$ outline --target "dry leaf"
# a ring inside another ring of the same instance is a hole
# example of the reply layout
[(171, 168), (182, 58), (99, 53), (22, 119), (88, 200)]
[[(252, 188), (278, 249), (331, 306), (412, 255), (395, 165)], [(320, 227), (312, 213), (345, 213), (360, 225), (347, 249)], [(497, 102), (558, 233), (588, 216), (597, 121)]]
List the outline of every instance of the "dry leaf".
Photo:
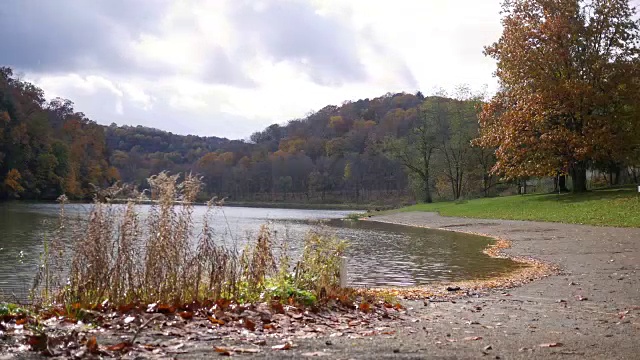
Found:
[(193, 318), (193, 312), (187, 311), (183, 311), (179, 313), (179, 315), (180, 317), (185, 320), (189, 320)]
[(248, 318), (243, 319), (244, 327), (250, 331), (255, 331), (256, 326), (255, 322)]
[(368, 302), (364, 302), (359, 305), (359, 310), (365, 312), (369, 312), (371, 310), (371, 306)]
[(331, 354), (324, 352), (306, 352), (308, 353), (304, 353), (300, 354), (303, 356), (310, 357), (317, 357), (326, 356), (330, 356)]
[(464, 340), (469, 341), (475, 341), (480, 340), (483, 338), (480, 336), (476, 336), (474, 337), (468, 337), (464, 338)]
[(128, 342), (123, 342), (107, 347), (107, 350), (112, 351), (122, 351), (132, 346), (132, 344)]
[(540, 344), (540, 347), (557, 347), (562, 346), (562, 343), (549, 343), (545, 344)]
[(217, 325), (223, 325), (226, 323), (223, 320), (217, 319), (211, 316), (207, 316), (208, 319), (212, 324)]
[(94, 336), (87, 340), (86, 345), (87, 350), (92, 354), (98, 354), (99, 352), (99, 348), (98, 346), (96, 337)]
[(292, 344), (289, 342), (285, 342), (287, 343), (272, 346), (272, 349), (275, 350), (288, 350), (292, 348)]

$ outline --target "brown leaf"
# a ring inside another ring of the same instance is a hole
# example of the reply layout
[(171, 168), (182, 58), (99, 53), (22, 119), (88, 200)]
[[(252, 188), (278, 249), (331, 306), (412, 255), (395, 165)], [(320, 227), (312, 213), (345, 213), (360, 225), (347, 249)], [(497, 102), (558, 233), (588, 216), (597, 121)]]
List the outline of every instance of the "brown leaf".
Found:
[(118, 307), (118, 311), (121, 313), (126, 313), (130, 311), (134, 308), (134, 304), (130, 303), (131, 304), (122, 305)]
[(250, 331), (255, 331), (256, 326), (255, 322), (248, 318), (243, 319), (244, 327)]
[(28, 336), (27, 341), (27, 343), (31, 346), (34, 351), (42, 351), (47, 349), (47, 336), (43, 334), (44, 335), (36, 335)]
[(235, 353), (258, 353), (261, 351), (260, 349), (252, 348), (228, 347), (217, 346), (213, 348), (216, 349), (214, 350), (222, 355), (232, 356), (234, 352)]
[(100, 352), (98, 346), (96, 337), (94, 336), (87, 340), (86, 345), (87, 350), (92, 354), (97, 354)]
[(215, 318), (211, 316), (207, 316), (208, 320), (213, 324), (216, 325), (224, 325), (225, 323), (225, 321), (218, 319)]
[(541, 344), (538, 346), (543, 347), (550, 347), (548, 348), (555, 347), (559, 347), (563, 346), (563, 344), (559, 342), (556, 342), (552, 343), (547, 343)]
[(28, 321), (29, 320), (25, 317), (24, 317), (17, 319), (15, 323), (17, 324), (15, 325), (23, 325), (27, 323)]
[(220, 353), (220, 355), (231, 356), (233, 355), (233, 350), (232, 352), (231, 348), (223, 347), (216, 347), (218, 346), (214, 347), (214, 348), (216, 352)]
[(476, 336), (474, 337), (468, 337), (464, 338), (464, 340), (469, 341), (475, 341), (480, 340), (483, 338), (480, 336)]
[(113, 345), (107, 347), (107, 350), (112, 351), (123, 351), (127, 349), (132, 346), (132, 344), (128, 342), (123, 342)]
[(276, 311), (276, 312), (280, 314), (284, 314), (285, 312), (283, 305), (280, 303), (275, 301), (271, 303), (271, 305), (272, 309)]
[(332, 355), (329, 353), (323, 352), (317, 351), (319, 352), (311, 352), (303, 353), (300, 355), (307, 357), (315, 357), (328, 356)]
[(292, 348), (292, 344), (289, 342), (285, 342), (287, 343), (272, 346), (272, 349), (275, 350), (288, 350)]
[(369, 312), (371, 310), (371, 306), (368, 302), (364, 302), (359, 305), (360, 312), (361, 311), (366, 312)]
[(169, 305), (165, 304), (159, 304), (157, 307), (157, 312), (164, 314), (168, 314), (175, 313), (176, 311), (176, 307), (174, 306)]
[(265, 329), (274, 329), (274, 326), (271, 324), (266, 324), (262, 327)]
[(186, 320), (190, 320), (193, 318), (194, 314), (193, 312), (187, 311), (181, 311), (183, 312), (179, 312), (178, 314), (182, 319)]

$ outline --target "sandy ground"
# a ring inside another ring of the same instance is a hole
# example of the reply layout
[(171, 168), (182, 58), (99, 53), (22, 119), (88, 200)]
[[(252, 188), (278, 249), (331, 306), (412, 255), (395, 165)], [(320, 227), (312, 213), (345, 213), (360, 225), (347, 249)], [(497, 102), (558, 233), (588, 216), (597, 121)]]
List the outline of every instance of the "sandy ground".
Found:
[[(370, 220), (449, 230), (469, 232), (510, 240), (513, 246), (505, 251), (508, 255), (531, 257), (560, 266), (561, 273), (506, 291), (495, 290), (484, 296), (470, 296), (447, 302), (406, 301), (410, 318), (393, 324), (396, 331), (392, 334), (357, 338), (341, 337), (327, 337), (297, 340), (293, 349), (285, 351), (266, 351), (253, 355), (235, 355), (244, 358), (306, 358), (312, 355), (336, 359), (640, 359), (640, 229), (628, 229), (517, 221), (485, 220), (444, 217), (431, 213), (414, 212), (379, 216)], [(185, 354), (176, 354), (176, 358), (201, 358), (218, 357), (212, 347), (226, 344), (223, 340), (213, 340), (196, 349), (191, 349)]]
[(399, 331), (392, 336), (357, 339), (335, 338), (299, 342), (297, 348), (285, 354), (262, 353), (261, 357), (287, 358), (300, 358), (303, 353), (322, 351), (329, 353), (331, 358), (354, 359), (559, 359), (640, 359), (640, 229), (628, 229), (534, 222), (472, 219), (443, 217), (433, 213), (411, 212), (375, 217), (371, 220), (441, 229), (479, 233), (512, 241), (512, 247), (506, 253), (516, 256), (529, 256), (561, 266), (561, 273), (506, 292), (496, 292), (480, 298), (468, 297), (454, 302), (430, 303), (426, 305), (421, 301), (410, 301), (407, 306), (413, 307), (413, 319), (397, 325)]

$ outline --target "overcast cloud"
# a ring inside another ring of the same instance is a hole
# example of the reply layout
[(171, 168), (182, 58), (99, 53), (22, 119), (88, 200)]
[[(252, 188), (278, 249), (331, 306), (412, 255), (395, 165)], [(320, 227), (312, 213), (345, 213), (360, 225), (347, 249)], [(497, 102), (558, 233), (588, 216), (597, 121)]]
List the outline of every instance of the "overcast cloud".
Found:
[(434, 0), (401, 0), (389, 1), (355, 0), (175, 0), (4, 0), (0, 9), (0, 31), (3, 35), (0, 65), (9, 66), (44, 89), (48, 97), (60, 96), (74, 101), (77, 109), (98, 122), (150, 126), (178, 133), (244, 138), (274, 122), (281, 123), (327, 105), (400, 91), (429, 93), (440, 86), (450, 90), (463, 82), (476, 89), (488, 84), (490, 91), (496, 86), (492, 74), (494, 63), (482, 55), (482, 48), (500, 36), (499, 0), (465, 0), (454, 2)]

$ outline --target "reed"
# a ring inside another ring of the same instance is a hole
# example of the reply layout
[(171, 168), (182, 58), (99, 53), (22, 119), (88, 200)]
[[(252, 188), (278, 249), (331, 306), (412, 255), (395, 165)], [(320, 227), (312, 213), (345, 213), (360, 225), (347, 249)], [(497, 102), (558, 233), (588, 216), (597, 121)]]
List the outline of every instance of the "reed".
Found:
[[(134, 303), (182, 304), (223, 298), (243, 302), (270, 300), (288, 301), (292, 297), (301, 297), (305, 302), (315, 301), (339, 285), (339, 263), (346, 247), (344, 242), (316, 233), (309, 234), (305, 240), (302, 255), (293, 268), (287, 240), (278, 241), (267, 226), (262, 226), (255, 239), (249, 239), (245, 248), (231, 247), (215, 237), (210, 218), (219, 205), (214, 198), (208, 202), (206, 211), (198, 227), (194, 218), (195, 201), (202, 187), (202, 178), (188, 173), (182, 177), (163, 172), (148, 179), (150, 188), (141, 194), (126, 186), (117, 185), (96, 192), (90, 213), (76, 221), (68, 221), (64, 211), (65, 198), (61, 198), (60, 228), (46, 244), (41, 267), (32, 292), (33, 300), (44, 305), (56, 304), (89, 307), (106, 301), (116, 306)], [(143, 198), (147, 192), (152, 200), (150, 210), (142, 212), (135, 200)], [(65, 236), (73, 236), (72, 246), (68, 249), (63, 246)], [(130, 200), (123, 204), (117, 201), (119, 195)]]

